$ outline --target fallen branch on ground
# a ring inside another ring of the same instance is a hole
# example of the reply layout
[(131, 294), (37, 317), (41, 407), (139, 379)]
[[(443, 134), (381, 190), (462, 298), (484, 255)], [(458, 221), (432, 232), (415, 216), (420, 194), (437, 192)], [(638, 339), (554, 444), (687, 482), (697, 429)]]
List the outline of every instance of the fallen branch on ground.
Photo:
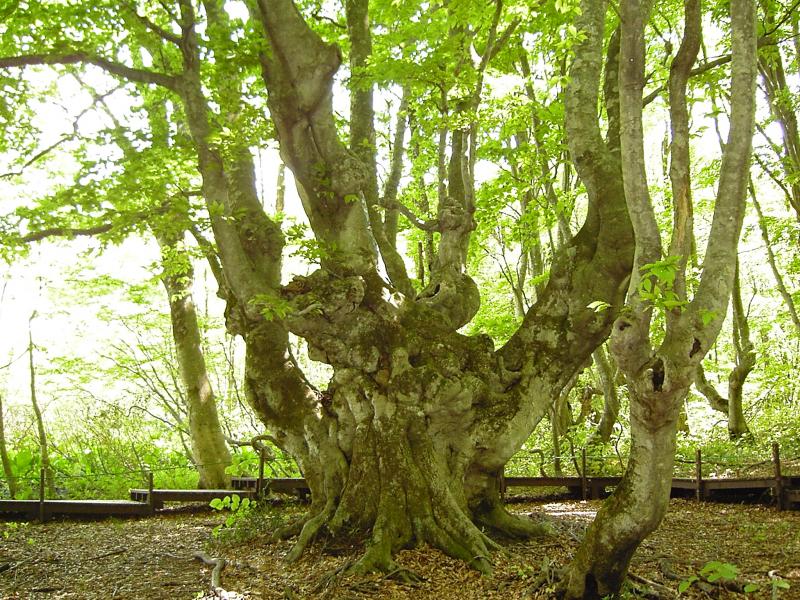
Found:
[(215, 591), (216, 589), (221, 587), (220, 585), (221, 573), (226, 565), (226, 560), (223, 558), (212, 558), (202, 552), (196, 552), (192, 555), (195, 559), (199, 560), (206, 565), (213, 567), (211, 574), (211, 589)]
[[(629, 572), (628, 577), (632, 583), (645, 586), (657, 594), (657, 598), (667, 598), (672, 599), (678, 597), (674, 590), (668, 587), (631, 572)], [(636, 585), (639, 591), (643, 591), (640, 585)]]

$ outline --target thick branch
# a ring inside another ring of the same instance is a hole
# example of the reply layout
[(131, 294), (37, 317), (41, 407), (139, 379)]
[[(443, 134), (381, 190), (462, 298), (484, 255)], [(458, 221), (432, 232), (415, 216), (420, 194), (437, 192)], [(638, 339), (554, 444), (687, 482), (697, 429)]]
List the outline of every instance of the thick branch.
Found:
[(670, 118), (672, 133), (670, 152), (670, 177), (672, 188), (674, 212), (672, 238), (669, 252), (670, 256), (679, 256), (674, 287), (675, 291), (682, 299), (685, 295), (685, 268), (693, 249), (693, 209), (690, 179), (689, 133), (689, 113), (687, 105), (686, 90), (691, 68), (697, 57), (701, 42), (701, 13), (699, 0), (686, 0), (685, 5), (685, 27), (683, 39), (670, 70), (669, 88), (670, 106)]
[(704, 266), (697, 294), (690, 304), (689, 311), (697, 323), (703, 322), (702, 315), (714, 312), (713, 319), (701, 328), (701, 357), (707, 352), (721, 328), (726, 306), (733, 286), (737, 244), (743, 219), (747, 186), (749, 178), (750, 161), (755, 115), (755, 96), (757, 61), (755, 6), (753, 0), (732, 0), (731, 7), (733, 60), (732, 67), (730, 130), (723, 156), (713, 221), (704, 261)]

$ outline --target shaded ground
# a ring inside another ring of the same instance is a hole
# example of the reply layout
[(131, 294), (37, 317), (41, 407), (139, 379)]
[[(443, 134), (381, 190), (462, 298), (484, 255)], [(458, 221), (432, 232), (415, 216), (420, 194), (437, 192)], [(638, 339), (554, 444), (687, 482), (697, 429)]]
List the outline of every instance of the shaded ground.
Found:
[[(422, 577), (418, 584), (403, 584), (389, 577), (347, 578), (335, 574), (358, 556), (358, 548), (318, 541), (296, 565), (287, 566), (282, 559), (291, 547), (291, 542), (267, 543), (266, 532), (295, 508), (273, 509), (250, 522), (250, 529), (264, 532), (244, 541), (234, 529), (214, 540), (211, 531), (225, 520), (225, 514), (177, 512), (139, 520), (88, 522), (53, 522), (45, 525), (0, 523), (0, 597), (10, 599), (107, 599), (111, 598), (190, 599), (208, 594), (212, 568), (191, 557), (195, 551), (230, 561), (221, 574), (221, 586), (232, 592), (228, 598), (267, 599), (319, 599), (404, 598), (424, 599), (553, 598), (552, 583), (556, 570), (568, 561), (600, 502), (537, 502), (509, 505), (515, 512), (551, 521), (557, 534), (542, 541), (507, 546), (508, 556), (495, 555), (495, 576), (485, 579), (462, 564), (426, 547), (402, 552), (397, 557), (398, 564)], [(649, 587), (657, 593), (648, 597), (674, 598), (680, 581), (698, 573), (710, 561), (735, 564), (740, 572), (736, 581), (740, 587), (749, 582), (759, 586), (755, 592), (746, 595), (714, 586), (702, 590), (695, 582), (682, 598), (772, 598), (773, 584), (789, 583), (789, 590), (778, 589), (777, 599), (800, 599), (800, 512), (778, 512), (773, 508), (673, 500), (664, 525), (640, 549), (631, 568), (640, 591), (627, 597), (644, 597), (641, 591)]]

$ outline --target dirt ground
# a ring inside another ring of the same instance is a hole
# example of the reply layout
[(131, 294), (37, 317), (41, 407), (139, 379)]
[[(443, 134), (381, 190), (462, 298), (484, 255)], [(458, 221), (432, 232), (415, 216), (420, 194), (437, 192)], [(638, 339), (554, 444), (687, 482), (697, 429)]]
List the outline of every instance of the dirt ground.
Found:
[[(511, 503), (510, 509), (527, 517), (546, 520), (552, 523), (554, 535), (543, 540), (507, 545), (507, 554), (494, 555), (495, 574), (484, 578), (461, 563), (426, 547), (399, 552), (397, 564), (418, 576), (417, 583), (401, 583), (392, 576), (344, 577), (338, 574), (360, 554), (356, 546), (338, 546), (322, 539), (314, 544), (297, 564), (287, 566), (283, 560), (292, 542), (268, 543), (266, 534), (274, 522), (303, 507), (272, 508), (265, 516), (255, 518), (248, 531), (259, 531), (245, 540), (235, 529), (215, 538), (211, 531), (225, 520), (226, 514), (191, 511), (186, 507), (150, 518), (86, 522), (0, 523), (0, 597), (7, 599), (186, 599), (220, 597), (233, 599), (425, 599), (552, 598), (558, 569), (568, 562), (587, 523), (591, 520), (600, 502), (550, 501)], [(710, 561), (735, 565), (739, 574), (727, 588), (701, 580), (694, 582), (680, 598), (761, 598), (800, 599), (800, 512), (779, 512), (767, 506), (706, 503), (674, 499), (662, 527), (643, 544), (633, 561), (631, 572), (634, 586), (625, 598), (677, 598), (679, 583), (699, 574)], [(193, 557), (196, 552), (226, 560), (216, 597), (210, 590), (212, 567)], [(756, 590), (746, 594), (736, 591), (749, 584)], [(705, 572), (707, 579), (714, 579), (714, 569)]]

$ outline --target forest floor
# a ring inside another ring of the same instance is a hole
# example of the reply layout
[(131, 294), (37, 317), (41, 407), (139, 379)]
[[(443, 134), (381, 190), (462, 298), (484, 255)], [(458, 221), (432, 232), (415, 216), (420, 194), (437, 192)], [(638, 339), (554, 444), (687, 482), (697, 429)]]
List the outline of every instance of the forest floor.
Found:
[[(367, 598), (461, 600), (497, 598), (554, 598), (553, 584), (558, 568), (569, 562), (584, 528), (599, 507), (599, 501), (536, 501), (509, 504), (510, 509), (524, 516), (552, 522), (555, 535), (541, 540), (507, 545), (507, 555), (494, 554), (495, 575), (486, 577), (428, 547), (402, 551), (397, 556), (398, 565), (420, 576), (419, 583), (405, 584), (386, 576), (346, 577), (337, 574), (360, 554), (358, 547), (335, 545), (322, 539), (310, 547), (298, 563), (288, 567), (283, 560), (292, 541), (268, 543), (265, 532), (289, 514), (303, 508), (292, 503), (269, 509), (249, 522), (252, 535), (246, 540), (235, 527), (214, 538), (211, 531), (225, 521), (225, 514), (183, 508), (142, 519), (17, 524), (0, 522), (0, 597), (6, 599), (175, 599), (210, 598), (211, 567), (192, 557), (197, 552), (229, 561), (221, 574), (221, 587), (230, 592), (215, 596), (233, 599), (363, 599)], [(743, 589), (749, 582), (757, 589), (748, 595), (696, 580), (680, 598), (800, 598), (800, 512), (779, 512), (774, 508), (758, 505), (739, 505), (673, 500), (663, 525), (636, 553), (631, 569), (638, 590), (624, 597), (677, 598), (680, 582), (699, 575), (711, 561), (735, 565), (739, 573), (730, 588)]]

